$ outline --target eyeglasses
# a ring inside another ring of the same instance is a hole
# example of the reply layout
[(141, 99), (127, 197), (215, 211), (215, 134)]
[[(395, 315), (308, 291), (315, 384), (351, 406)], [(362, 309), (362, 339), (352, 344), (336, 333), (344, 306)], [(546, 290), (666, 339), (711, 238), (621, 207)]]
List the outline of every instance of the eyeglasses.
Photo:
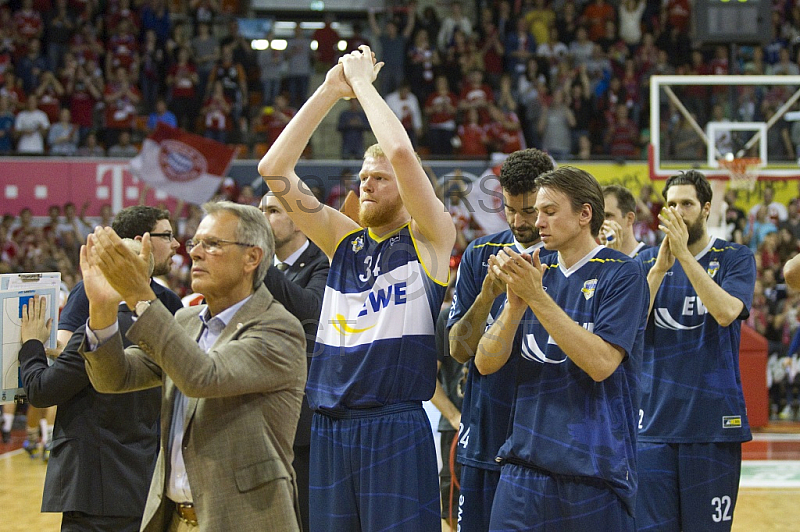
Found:
[(236, 245), (244, 247), (252, 247), (255, 245), (234, 241), (212, 238), (200, 239), (196, 238), (194, 239), (187, 240), (185, 244), (187, 251), (193, 250), (197, 245), (201, 245), (205, 252), (211, 254), (216, 254), (221, 252), (224, 245)]
[(174, 238), (174, 234), (172, 232), (168, 232), (154, 233), (150, 233), (151, 238), (154, 237), (158, 237), (165, 238), (168, 242), (172, 242)]

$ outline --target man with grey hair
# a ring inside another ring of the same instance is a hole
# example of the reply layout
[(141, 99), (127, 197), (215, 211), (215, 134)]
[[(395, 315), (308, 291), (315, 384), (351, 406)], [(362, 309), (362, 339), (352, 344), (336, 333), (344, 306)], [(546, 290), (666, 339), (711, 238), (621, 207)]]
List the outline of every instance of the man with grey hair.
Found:
[[(192, 289), (203, 294), (207, 304), (180, 310), (173, 318), (151, 291), (144, 258), (151, 250), (150, 234), (144, 236), (142, 253), (138, 256), (125, 247), (111, 228), (97, 228), (81, 249), (81, 266), (90, 307), (86, 341), (81, 348), (91, 382), (98, 391), (107, 393), (162, 386), (161, 447), (142, 521), (142, 531), (189, 530), (300, 530), (295, 477), (292, 467), (292, 443), (299, 415), (306, 373), (304, 332), (298, 320), (274, 299), (262, 282), (274, 252), (274, 239), (266, 220), (257, 208), (228, 202), (206, 203), (206, 214), (187, 246), (192, 260)], [(125, 336), (138, 345), (123, 349), (116, 322), (116, 305), (124, 300), (137, 318)]]

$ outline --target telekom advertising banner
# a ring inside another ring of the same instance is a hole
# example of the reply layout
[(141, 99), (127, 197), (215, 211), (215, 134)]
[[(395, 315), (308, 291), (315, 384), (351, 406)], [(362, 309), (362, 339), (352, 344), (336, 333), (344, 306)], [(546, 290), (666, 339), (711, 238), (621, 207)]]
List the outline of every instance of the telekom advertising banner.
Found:
[[(46, 216), (48, 206), (73, 202), (79, 210), (85, 202), (89, 201), (88, 216), (98, 216), (102, 204), (110, 204), (114, 212), (138, 203), (144, 183), (132, 176), (128, 169), (130, 159), (91, 158), (31, 158), (1, 157), (0, 162), (0, 214), (9, 213), (17, 215), (23, 207), (31, 207), (34, 216)], [(445, 180), (457, 169), (470, 182), (468, 198), (476, 210), (485, 205), (489, 206), (487, 214), (496, 217), (502, 228), (502, 204), (492, 171), (495, 165), (478, 161), (431, 161), (430, 165), (440, 181)], [(624, 165), (608, 163), (575, 163), (575, 165), (592, 173), (602, 185), (614, 183), (625, 186), (637, 193), (642, 185), (650, 181), (645, 163), (631, 163)], [(298, 174), (309, 182), (327, 188), (338, 182), (342, 167), (349, 168), (354, 174), (358, 172), (360, 161), (301, 161), (298, 166)], [(256, 169), (257, 161), (240, 160), (233, 163), (228, 173), (240, 186), (251, 184), (258, 196), (266, 191)], [(145, 204), (164, 207), (173, 211), (177, 201), (162, 192), (148, 189), (145, 199)], [(796, 190), (793, 183), (775, 182), (776, 199), (794, 197)], [(740, 196), (740, 206), (756, 203), (758, 194), (744, 198)], [(655, 186), (659, 193), (664, 184), (656, 182)], [(488, 200), (481, 199), (488, 194)]]
[[(128, 172), (128, 159), (83, 159), (76, 161), (62, 159), (4, 158), (0, 164), (0, 197), (2, 201), (2, 212), (17, 215), (23, 207), (31, 208), (34, 216), (46, 216), (48, 206), (73, 202), (79, 210), (84, 203), (89, 202), (88, 216), (98, 216), (102, 204), (111, 204), (114, 213), (125, 207), (138, 204), (144, 184)], [(176, 201), (165, 194), (149, 189), (144, 201), (149, 205), (161, 205), (170, 209), (175, 207)]]

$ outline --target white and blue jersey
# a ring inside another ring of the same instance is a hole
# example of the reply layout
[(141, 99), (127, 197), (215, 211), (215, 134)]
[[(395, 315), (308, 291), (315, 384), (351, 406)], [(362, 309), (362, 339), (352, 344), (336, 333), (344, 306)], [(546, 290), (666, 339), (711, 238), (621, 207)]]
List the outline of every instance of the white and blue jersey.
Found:
[[(742, 301), (743, 309), (738, 319), (723, 328), (705, 308), (678, 261), (665, 275), (656, 297), (647, 326), (642, 368), (640, 429), (639, 440), (643, 442), (684, 443), (709, 442), (740, 442), (751, 440), (739, 370), (739, 352), (741, 320), (747, 318), (752, 301), (756, 271), (753, 253), (746, 247), (719, 239), (712, 238), (707, 246), (695, 258), (712, 279), (728, 293)], [(647, 273), (654, 266), (659, 248), (642, 251), (638, 257)]]
[(570, 359), (555, 342), (529, 308), (521, 326), (523, 331), (517, 393), (514, 406), (512, 432), (498, 453), (504, 461), (555, 475), (593, 478), (605, 483), (624, 503), (631, 513), (637, 486), (636, 461), (636, 434), (638, 406), (638, 374), (649, 300), (646, 278), (640, 265), (622, 253), (599, 245), (569, 269), (560, 264), (560, 254), (551, 254), (541, 261), (546, 267), (542, 282), (547, 293), (572, 320), (609, 343), (622, 348), (627, 356), (611, 375), (601, 382), (596, 382)]
[(430, 400), (435, 388), (436, 374), (435, 323), (447, 287), (429, 276), (417, 253), (415, 241), (407, 225), (380, 238), (366, 229), (360, 229), (345, 236), (338, 244), (332, 260), (323, 302), (315, 350), (309, 372), (306, 391), (310, 408), (324, 413), (338, 410), (374, 408), (404, 402)]
[[(485, 376), (476, 371), (470, 360), (461, 414), (461, 426), (458, 437), (457, 460), (462, 464), (499, 471), (501, 466), (496, 460), (498, 451), (508, 436), (511, 411), (516, 386), (518, 350), (514, 350), (508, 363), (495, 373)], [(516, 243), (511, 229), (502, 232), (478, 238), (469, 244), (464, 253), (458, 271), (454, 296), (448, 319), (448, 329), (456, 324), (470, 309), (481, 290), (483, 281), (487, 274), (489, 257), (498, 253), (505, 247), (512, 247), (518, 252), (522, 252), (521, 246)], [(505, 294), (500, 294), (493, 303), (487, 321), (486, 328), (490, 327), (501, 312), (506, 298)], [(544, 256), (549, 253), (543, 249), (539, 252)]]

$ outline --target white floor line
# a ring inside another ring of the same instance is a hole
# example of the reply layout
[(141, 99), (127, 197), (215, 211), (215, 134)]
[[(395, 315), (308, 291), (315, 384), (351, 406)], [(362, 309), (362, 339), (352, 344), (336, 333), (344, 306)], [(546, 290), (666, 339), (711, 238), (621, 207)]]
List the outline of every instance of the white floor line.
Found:
[(742, 462), (742, 470), (740, 483), (740, 487), (755, 488), (800, 488), (800, 460), (747, 460)]
[(800, 433), (753, 433), (753, 441), (796, 441), (800, 442)]

